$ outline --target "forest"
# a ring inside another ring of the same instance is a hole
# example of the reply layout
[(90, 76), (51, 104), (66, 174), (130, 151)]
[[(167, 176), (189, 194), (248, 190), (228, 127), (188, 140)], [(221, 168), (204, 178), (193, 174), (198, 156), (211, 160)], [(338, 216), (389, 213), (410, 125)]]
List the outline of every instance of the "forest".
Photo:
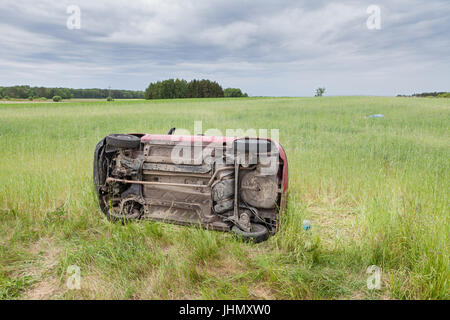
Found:
[(220, 84), (214, 81), (205, 79), (199, 80), (194, 79), (189, 82), (183, 79), (169, 79), (167, 80), (150, 83), (145, 92), (145, 99), (164, 99), (187, 98), (209, 98), (232, 97), (247, 97), (248, 95), (242, 93), (241, 89), (235, 88), (228, 88), (223, 90)]
[(80, 98), (88, 98), (92, 99), (99, 98), (101, 99), (110, 96), (115, 99), (140, 99), (144, 98), (144, 91), (109, 89), (90, 88), (92, 89), (80, 89), (57, 87), (31, 87), (27, 85), (15, 85), (17, 86), (4, 87), (0, 87), (0, 99), (30, 99), (45, 98), (50, 99), (55, 96), (59, 96), (63, 99)]

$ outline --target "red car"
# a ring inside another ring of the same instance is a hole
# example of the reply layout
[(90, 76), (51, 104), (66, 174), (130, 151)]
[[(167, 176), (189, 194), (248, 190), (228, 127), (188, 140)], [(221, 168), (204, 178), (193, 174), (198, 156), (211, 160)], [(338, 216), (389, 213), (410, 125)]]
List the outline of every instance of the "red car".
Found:
[(173, 135), (174, 128), (166, 135), (138, 134), (110, 134), (96, 145), (94, 160), (94, 182), (101, 209), (108, 219), (116, 221), (147, 219), (185, 225), (199, 225), (205, 228), (224, 231), (230, 231), (244, 239), (259, 243), (277, 232), (279, 221), (279, 214), (285, 209), (288, 183), (288, 167), (286, 155), (281, 145), (272, 140), (263, 138), (239, 138), (199, 135), (195, 136)]

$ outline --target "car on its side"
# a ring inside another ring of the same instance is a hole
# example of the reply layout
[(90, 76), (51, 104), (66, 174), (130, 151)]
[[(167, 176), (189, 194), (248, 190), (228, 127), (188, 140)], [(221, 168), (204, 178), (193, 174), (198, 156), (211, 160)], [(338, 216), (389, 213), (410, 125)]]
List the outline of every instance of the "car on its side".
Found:
[(111, 134), (102, 139), (95, 148), (94, 163), (94, 182), (98, 197), (100, 208), (109, 220), (116, 221), (147, 219), (183, 225), (198, 225), (209, 229), (232, 232), (243, 239), (259, 243), (278, 231), (280, 213), (286, 208), (288, 181), (288, 166), (285, 152), (279, 143), (267, 138), (240, 138), (216, 136), (201, 136), (174, 135), (174, 127), (167, 135), (151, 134)]

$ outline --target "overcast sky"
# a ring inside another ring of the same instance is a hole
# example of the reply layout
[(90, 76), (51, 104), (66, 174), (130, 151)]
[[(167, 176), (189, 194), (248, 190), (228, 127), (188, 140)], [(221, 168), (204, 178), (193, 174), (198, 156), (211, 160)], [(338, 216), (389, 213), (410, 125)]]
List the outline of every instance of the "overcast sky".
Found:
[[(392, 95), (428, 91), (450, 91), (450, 0), (416, 1), (302, 1), (278, 0), (268, 1), (222, 0), (178, 0), (86, 1), (0, 0), (0, 86), (23, 84), (35, 86), (59, 86), (81, 88), (91, 87), (144, 90), (149, 82), (170, 78), (206, 78), (217, 81), (224, 87), (239, 87), (253, 96), (311, 96), (319, 85), (326, 87), (328, 95)], [(369, 29), (367, 7), (372, 4), (380, 7), (381, 29)], [(68, 5), (77, 5), (81, 12), (79, 29), (68, 29), (67, 22), (76, 28), (76, 22), (67, 11)]]

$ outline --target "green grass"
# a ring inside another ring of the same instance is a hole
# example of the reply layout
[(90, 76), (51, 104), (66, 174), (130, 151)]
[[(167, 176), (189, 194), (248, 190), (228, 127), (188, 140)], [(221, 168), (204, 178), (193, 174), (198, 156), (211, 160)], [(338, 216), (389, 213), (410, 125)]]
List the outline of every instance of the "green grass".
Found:
[[(0, 104), (0, 298), (121, 299), (183, 298), (230, 299), (449, 299), (449, 211), (450, 105), (448, 99), (362, 97), (308, 98), (189, 99), (183, 100)], [(235, 241), (229, 234), (151, 222), (134, 223), (124, 226), (107, 222), (98, 208), (92, 182), (93, 151), (98, 140), (110, 133), (142, 132), (165, 133), (172, 127), (192, 129), (196, 120), (203, 120), (203, 129), (280, 129), (280, 140), (288, 155), (290, 173), (288, 211), (283, 215), (280, 232), (263, 244), (255, 245)], [(382, 285), (380, 290), (368, 290), (366, 268), (374, 264), (382, 268)], [(66, 287), (67, 269), (71, 264), (81, 267), (81, 290), (70, 290)], [(310, 219), (313, 227), (308, 233), (302, 230), (303, 219)], [(365, 118), (374, 113), (385, 114), (384, 118)]]

